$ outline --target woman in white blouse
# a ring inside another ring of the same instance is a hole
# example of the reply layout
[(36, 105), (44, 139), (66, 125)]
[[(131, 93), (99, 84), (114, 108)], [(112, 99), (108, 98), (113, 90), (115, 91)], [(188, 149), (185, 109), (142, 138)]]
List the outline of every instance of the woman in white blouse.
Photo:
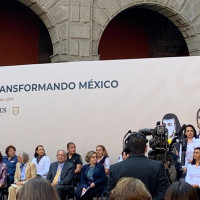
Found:
[(36, 165), (37, 173), (38, 174), (42, 176), (44, 178), (46, 178), (47, 175), (49, 170), (50, 165), (50, 161), (49, 157), (46, 156), (44, 148), (42, 145), (38, 145), (35, 150), (34, 159), (33, 157), (32, 162)]
[(106, 149), (103, 145), (99, 145), (96, 147), (97, 161), (97, 162), (103, 164), (104, 166), (105, 172), (107, 176), (109, 174), (110, 164), (110, 160), (108, 156), (108, 154)]
[(194, 150), (192, 163), (188, 164), (187, 169), (187, 174), (185, 180), (187, 182), (193, 186), (196, 190), (198, 197), (200, 197), (200, 147), (196, 147)]
[(185, 136), (187, 139), (187, 149), (185, 159), (185, 166), (187, 167), (188, 164), (192, 162), (193, 158), (193, 154), (194, 150), (196, 147), (200, 147), (200, 140), (196, 138), (198, 137), (197, 136), (195, 128), (191, 125), (190, 124), (186, 126), (185, 131)]

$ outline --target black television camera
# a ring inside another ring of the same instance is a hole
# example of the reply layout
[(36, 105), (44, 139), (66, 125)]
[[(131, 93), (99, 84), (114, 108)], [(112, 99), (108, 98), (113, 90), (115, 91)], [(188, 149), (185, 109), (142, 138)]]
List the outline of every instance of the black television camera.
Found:
[(161, 161), (166, 162), (167, 160), (167, 156), (169, 152), (168, 134), (168, 130), (166, 129), (164, 125), (160, 125), (160, 122), (157, 122), (156, 127), (153, 129), (141, 129), (140, 128), (139, 133), (143, 133), (146, 136), (151, 135), (152, 137), (153, 138), (149, 140), (149, 145), (152, 150), (151, 149), (148, 153), (148, 157), (152, 159)]

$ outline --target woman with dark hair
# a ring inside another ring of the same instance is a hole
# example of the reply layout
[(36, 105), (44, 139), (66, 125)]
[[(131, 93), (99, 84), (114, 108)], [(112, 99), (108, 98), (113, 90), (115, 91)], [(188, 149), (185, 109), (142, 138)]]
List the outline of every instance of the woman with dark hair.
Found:
[(110, 166), (110, 162), (108, 154), (106, 149), (103, 145), (99, 145), (96, 147), (97, 161), (97, 162), (103, 164), (104, 166), (106, 175), (110, 174), (109, 173)]
[(104, 190), (106, 185), (107, 179), (103, 165), (99, 163), (97, 163), (97, 155), (95, 151), (89, 151), (86, 155), (85, 157), (85, 161), (89, 163), (89, 164), (84, 165), (81, 170), (81, 179), (80, 183), (77, 187), (75, 194), (76, 198), (79, 199), (92, 200), (94, 195), (101, 194)]
[(198, 137), (197, 136), (196, 131), (193, 125), (189, 124), (188, 124), (185, 129), (184, 131), (185, 133), (185, 137), (187, 140), (187, 149), (185, 159), (185, 165), (187, 168), (187, 164), (191, 163), (193, 159), (193, 154), (194, 150), (196, 147), (200, 147), (200, 140), (196, 138)]
[(193, 187), (198, 188), (198, 192), (199, 194), (200, 186), (200, 147), (196, 147), (194, 150), (192, 163), (188, 164), (187, 169), (187, 174), (185, 179), (186, 181), (187, 182), (193, 186)]
[(49, 157), (46, 156), (44, 148), (42, 145), (38, 145), (35, 150), (34, 159), (33, 157), (32, 161), (35, 165), (37, 170), (37, 174), (41, 175), (44, 178), (46, 178), (47, 175), (49, 170), (50, 165), (50, 161)]
[(73, 142), (69, 142), (67, 145), (67, 161), (73, 164), (74, 164), (75, 168), (74, 177), (75, 184), (76, 183), (80, 182), (81, 173), (82, 163), (83, 165), (82, 160), (82, 159), (80, 155), (77, 153), (76, 152), (76, 146)]
[(58, 196), (55, 189), (48, 180), (45, 179), (40, 176), (36, 176), (36, 177), (32, 179), (22, 186), (22, 187), (19, 191), (17, 195), (17, 200), (59, 200)]
[(1, 161), (3, 161), (3, 157), (0, 151), (0, 188), (4, 187), (6, 185), (7, 181), (7, 168), (6, 164)]
[(177, 181), (170, 185), (166, 192), (164, 200), (198, 200), (198, 198), (197, 194), (195, 190), (191, 185), (186, 182), (182, 181)]
[(3, 157), (3, 164), (4, 162), (7, 166), (7, 176), (8, 174), (7, 186), (9, 186), (14, 183), (14, 176), (16, 168), (17, 161), (18, 162), (16, 154), (15, 156), (16, 150), (16, 148), (14, 146), (10, 145), (5, 149), (6, 156)]

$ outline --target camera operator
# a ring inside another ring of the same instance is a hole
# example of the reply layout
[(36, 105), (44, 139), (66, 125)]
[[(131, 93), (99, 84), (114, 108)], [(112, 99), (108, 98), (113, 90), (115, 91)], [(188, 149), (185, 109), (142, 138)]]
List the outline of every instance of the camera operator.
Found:
[(147, 140), (145, 135), (141, 133), (135, 132), (134, 132), (130, 134), (130, 135), (127, 139), (127, 141), (125, 149), (130, 152), (130, 155), (125, 161), (111, 165), (110, 170), (109, 176), (108, 180), (107, 195), (109, 195), (110, 191), (114, 188), (120, 178), (125, 177), (133, 177), (139, 179), (144, 183), (151, 194), (153, 199), (154, 200), (163, 200), (165, 195), (165, 193), (169, 185), (168, 177), (167, 177), (163, 162), (158, 161), (150, 159), (144, 156), (147, 151), (147, 145), (148, 140)]

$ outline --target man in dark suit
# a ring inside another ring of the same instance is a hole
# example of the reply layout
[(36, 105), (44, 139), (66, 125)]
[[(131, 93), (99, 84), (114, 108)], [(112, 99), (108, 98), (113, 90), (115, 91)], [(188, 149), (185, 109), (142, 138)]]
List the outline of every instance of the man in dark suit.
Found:
[(120, 178), (125, 177), (133, 177), (139, 179), (144, 183), (151, 194), (153, 199), (154, 200), (163, 200), (164, 198), (165, 193), (169, 185), (169, 181), (163, 163), (159, 161), (149, 159), (145, 157), (145, 152), (147, 152), (147, 146), (146, 144), (148, 140), (146, 138), (144, 134), (135, 132), (129, 137), (128, 143), (128, 147), (130, 152), (130, 156), (124, 161), (111, 165), (110, 170), (109, 176), (108, 180), (107, 195), (109, 195), (110, 191), (114, 188)]
[(73, 184), (74, 174), (74, 165), (69, 162), (66, 162), (66, 152), (63, 150), (58, 150), (57, 153), (57, 159), (58, 161), (51, 164), (49, 170), (47, 177), (47, 178), (56, 189), (60, 198), (60, 200), (66, 200), (66, 196), (73, 192), (74, 190)]

